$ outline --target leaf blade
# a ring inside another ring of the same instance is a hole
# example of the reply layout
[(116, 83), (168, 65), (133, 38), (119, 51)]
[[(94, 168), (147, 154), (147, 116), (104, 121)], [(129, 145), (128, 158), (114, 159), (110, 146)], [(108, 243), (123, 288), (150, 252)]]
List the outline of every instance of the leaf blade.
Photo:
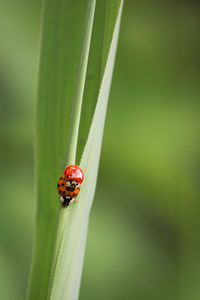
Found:
[[(69, 134), (68, 124), (70, 119), (73, 97), (76, 86), (76, 80), (78, 72), (79, 59), (82, 39), (82, 31), (87, 5), (87, 0), (79, 1), (52, 0), (48, 1), (44, 0), (44, 4), (43, 31), (40, 66), (40, 77), (38, 91), (38, 97), (36, 127), (36, 147), (35, 151), (36, 163), (36, 180), (38, 205), (37, 212), (37, 227), (35, 241), (35, 246), (31, 280), (31, 284), (29, 290), (29, 299), (43, 299), (47, 298), (51, 275), (51, 263), (53, 259), (54, 239), (58, 217), (64, 218), (64, 225), (71, 229), (67, 236), (63, 236), (68, 243), (68, 258), (72, 257), (72, 249), (76, 249), (75, 253), (75, 259), (71, 260), (70, 272), (66, 276), (58, 280), (59, 284), (63, 283), (64, 289), (60, 289), (61, 293), (60, 296), (65, 298), (66, 294), (73, 299), (77, 299), (79, 290), (83, 260), (84, 250), (80, 253), (77, 249), (85, 248), (89, 211), (80, 210), (81, 206), (74, 205), (71, 209), (70, 215), (68, 210), (61, 209), (59, 214), (59, 209), (58, 202), (54, 200), (58, 197), (55, 184), (61, 173), (66, 155), (67, 141)], [(52, 291), (51, 300), (54, 295), (56, 285), (54, 283)], [(97, 99), (93, 97), (93, 105), (94, 109), (96, 105)], [(81, 218), (80, 211), (84, 212), (86, 219)], [(98, 158), (95, 163), (96, 169), (96, 177), (98, 168)], [(63, 246), (60, 251), (66, 255), (66, 250)], [(79, 223), (74, 222), (74, 214), (78, 218)], [(63, 267), (59, 260), (57, 266)], [(90, 116), (91, 122), (94, 112), (94, 110)], [(92, 181), (95, 188), (96, 178), (94, 175), (95, 182)], [(76, 277), (76, 280), (71, 280), (71, 277)], [(74, 41), (73, 45), (70, 44), (70, 40)], [(67, 284), (64, 280), (68, 277)], [(85, 130), (85, 136), (89, 136)], [(80, 240), (81, 235), (84, 239)], [(117, 8), (118, 2), (115, 3)]]
[[(60, 250), (58, 256), (58, 260), (53, 281), (53, 286), (50, 299), (52, 300), (59, 299), (69, 299), (74, 300), (78, 298), (78, 295), (80, 283), (87, 232), (90, 211), (94, 195), (98, 170), (98, 166), (101, 148), (106, 111), (108, 98), (112, 75), (118, 36), (119, 31), (120, 19), (122, 10), (123, 0), (120, 6), (119, 13), (117, 17), (116, 24), (106, 66), (99, 95), (98, 100), (88, 138), (80, 165), (84, 171), (85, 177), (85, 182), (80, 193), (80, 201), (79, 205), (73, 207), (70, 212), (66, 211), (62, 212), (67, 215), (64, 218), (64, 230)], [(93, 142), (97, 139), (97, 143)]]
[(79, 132), (78, 145), (78, 149), (76, 157), (76, 161), (79, 165), (84, 148), (86, 143), (93, 116), (97, 102), (98, 95), (106, 63), (114, 29), (115, 23), (119, 10), (121, 0), (113, 1), (107, 1), (103, 0), (101, 1), (97, 1), (96, 6), (95, 16), (93, 28), (93, 32), (91, 42), (91, 46), (89, 58), (86, 79), (87, 77), (85, 88), (84, 90), (83, 107), (81, 114), (80, 127)]
[[(85, 13), (87, 5), (87, 0), (79, 1), (73, 1), (56, 0), (48, 1), (44, 0), (43, 4), (42, 31), (40, 55), (39, 82), (37, 96), (35, 140), (35, 175), (37, 206), (36, 226), (34, 251), (28, 295), (28, 299), (45, 299), (47, 296), (53, 253), (53, 248), (56, 230), (56, 226), (59, 212), (58, 199), (56, 188), (56, 183), (63, 167), (66, 155), (69, 125), (71, 114), (71, 110), (78, 69)], [(73, 38), (73, 44), (70, 42)]]

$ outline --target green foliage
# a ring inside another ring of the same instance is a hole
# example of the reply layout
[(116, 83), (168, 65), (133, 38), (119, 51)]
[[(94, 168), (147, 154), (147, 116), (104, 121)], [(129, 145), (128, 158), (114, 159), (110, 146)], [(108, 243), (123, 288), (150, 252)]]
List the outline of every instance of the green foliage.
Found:
[[(122, 5), (121, 1), (98, 1), (95, 9), (95, 0), (73, 1), (44, 1), (43, 10), (41, 41), (41, 50), (36, 115), (35, 158), (36, 187), (37, 201), (37, 218), (34, 253), (29, 293), (29, 299), (44, 299), (48, 296), (52, 299), (77, 299), (79, 289), (87, 231), (89, 213), (94, 195), (107, 104), (114, 62)], [(85, 174), (85, 181), (79, 196), (80, 204), (73, 204), (70, 209), (61, 209), (57, 200), (56, 182), (63, 171), (65, 159), (69, 164), (75, 162), (75, 156), (80, 161), (82, 150), (83, 154), (80, 164)], [(90, 45), (91, 32), (94, 18), (95, 20), (92, 35), (92, 41)], [(83, 102), (83, 91), (85, 85), (84, 100)], [(89, 62), (87, 67), (88, 55)]]

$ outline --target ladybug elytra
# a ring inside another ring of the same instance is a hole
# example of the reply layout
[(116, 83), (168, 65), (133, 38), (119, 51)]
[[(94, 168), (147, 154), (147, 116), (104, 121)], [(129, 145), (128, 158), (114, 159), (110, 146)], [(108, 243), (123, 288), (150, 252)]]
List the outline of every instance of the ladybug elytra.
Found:
[(75, 180), (79, 182), (81, 184), (83, 182), (84, 178), (83, 172), (80, 167), (79, 167), (75, 165), (69, 165), (71, 166), (67, 166), (64, 171), (64, 178), (67, 180)]

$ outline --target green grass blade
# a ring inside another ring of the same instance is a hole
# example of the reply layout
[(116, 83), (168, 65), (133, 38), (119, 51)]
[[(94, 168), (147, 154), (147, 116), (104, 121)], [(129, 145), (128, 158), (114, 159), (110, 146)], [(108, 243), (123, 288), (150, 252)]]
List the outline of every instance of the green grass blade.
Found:
[(70, 208), (70, 210), (63, 210), (65, 214), (64, 221), (64, 230), (62, 234), (62, 238), (61, 245), (59, 250), (57, 262), (53, 279), (53, 284), (50, 298), (53, 300), (58, 299), (67, 299), (74, 300), (78, 298), (79, 289), (84, 255), (90, 209), (91, 207), (94, 195), (97, 177), (98, 168), (103, 132), (104, 124), (109, 93), (113, 69), (116, 49), (121, 15), (122, 7), (122, 3), (121, 3), (114, 30), (104, 74), (100, 89), (96, 107), (94, 115), (88, 137), (81, 162), (81, 166), (85, 173), (85, 181), (79, 196), (80, 202), (79, 204)]
[(92, 38), (87, 71), (86, 80), (84, 91), (83, 104), (82, 108), (78, 142), (78, 147), (76, 157), (76, 162), (80, 163), (81, 158), (88, 136), (89, 129), (91, 125), (92, 120), (96, 105), (104, 71), (112, 38), (116, 20), (118, 13), (121, 0), (111, 1), (104, 0), (100, 1), (97, 1), (96, 6), (95, 17), (94, 21)]
[(77, 1), (54, 0), (50, 1), (44, 0), (43, 6), (40, 53), (39, 82), (37, 99), (36, 116), (35, 151), (35, 169), (36, 187), (37, 207), (36, 230), (33, 261), (32, 265), (31, 276), (29, 291), (29, 299), (46, 299), (47, 295), (52, 261), (57, 222), (59, 210), (58, 197), (56, 189), (56, 183), (63, 169), (65, 160), (66, 162), (68, 134), (75, 88), (77, 80), (78, 69), (80, 58), (80, 50), (82, 46), (83, 32), (87, 7), (87, 0)]
[[(81, 111), (83, 95), (86, 77), (86, 73), (89, 53), (90, 44), (95, 10), (96, 0), (88, 0), (85, 27), (82, 47), (79, 67), (78, 71), (78, 75), (74, 99), (73, 104), (70, 131), (69, 140), (68, 145), (69, 145), (68, 149), (67, 162), (70, 164), (74, 164), (75, 162), (78, 138), (79, 127)], [(64, 223), (64, 219), (66, 218), (67, 213), (67, 209), (61, 209), (59, 215), (57, 233), (55, 245), (54, 257), (52, 267), (52, 276), (53, 276), (56, 263), (57, 263), (58, 251), (60, 247), (60, 244), (62, 237)], [(51, 291), (51, 284), (48, 290)]]
[[(95, 12), (95, 23), (92, 33), (92, 41), (90, 45), (90, 39), (94, 13), (94, 0), (73, 1), (67, 0), (44, 0), (42, 25), (38, 94), (37, 98), (35, 148), (37, 212), (35, 244), (28, 299), (77, 299), (79, 290), (88, 223), (89, 213), (95, 189), (106, 108), (114, 61), (122, 5), (120, 0), (112, 1), (97, 1)], [(86, 178), (79, 197), (80, 201), (79, 205), (72, 204), (70, 209), (59, 209), (58, 198), (56, 187), (56, 183), (63, 171), (64, 162), (72, 163), (79, 160), (84, 149), (83, 156), (81, 162)], [(93, 78), (90, 82), (90, 71), (93, 66)], [(101, 48), (98, 47), (101, 40)]]
[(97, 0), (88, 0), (88, 6), (86, 16), (86, 21), (82, 46), (81, 55), (78, 73), (78, 77), (76, 86), (75, 91), (75, 95), (73, 103), (72, 114), (69, 139), (68, 145), (68, 149), (67, 162), (71, 164), (75, 164), (76, 153), (77, 149), (78, 137), (79, 128), (81, 112), (83, 96), (85, 84), (87, 67), (88, 61), (91, 38), (93, 24), (96, 1)]

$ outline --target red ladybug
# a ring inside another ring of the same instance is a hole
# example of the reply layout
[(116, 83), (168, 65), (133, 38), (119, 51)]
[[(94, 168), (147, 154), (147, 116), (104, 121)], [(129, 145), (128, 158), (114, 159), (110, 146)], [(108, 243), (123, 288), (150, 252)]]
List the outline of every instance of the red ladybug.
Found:
[(64, 171), (64, 177), (66, 181), (75, 180), (79, 182), (81, 185), (84, 179), (83, 171), (82, 170), (79, 166), (75, 165), (69, 165), (71, 166), (67, 166)]
[[(81, 185), (84, 179), (84, 176), (82, 171), (81, 168), (75, 165), (70, 165), (65, 168), (64, 173), (59, 180), (57, 184), (57, 190), (59, 195), (59, 199), (64, 207), (68, 207), (74, 200), (77, 196), (80, 190)], [(77, 198), (75, 201), (78, 202)]]

